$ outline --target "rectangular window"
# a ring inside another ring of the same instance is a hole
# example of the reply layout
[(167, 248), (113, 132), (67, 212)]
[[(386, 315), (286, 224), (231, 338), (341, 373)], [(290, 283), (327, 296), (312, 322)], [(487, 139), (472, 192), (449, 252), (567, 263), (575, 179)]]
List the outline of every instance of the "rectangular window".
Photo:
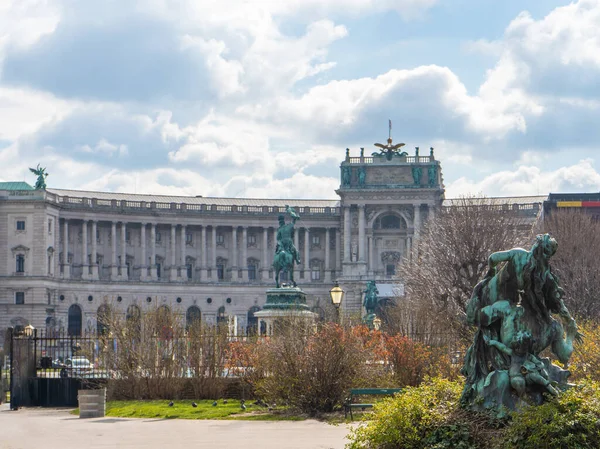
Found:
[(125, 238), (127, 242), (130, 242), (130, 231), (128, 230), (126, 230), (126, 236)]
[(223, 280), (224, 278), (224, 265), (222, 264), (217, 264), (217, 277), (219, 280)]
[(251, 245), (256, 245), (256, 235), (249, 235), (248, 238), (248, 244)]
[(16, 223), (16, 230), (19, 231), (24, 231), (25, 229), (25, 223), (27, 223), (23, 220), (18, 220)]
[(316, 269), (313, 269), (311, 272), (311, 280), (316, 281), (316, 280), (320, 280), (320, 274), (321, 274), (320, 270)]
[(15, 295), (15, 304), (19, 305), (23, 305), (25, 302), (25, 293), (23, 292), (16, 292)]
[(193, 240), (192, 239), (192, 234), (190, 233), (186, 233), (186, 244), (190, 244), (191, 245)]
[(256, 280), (256, 265), (249, 265), (248, 268), (248, 279), (251, 280)]
[(16, 272), (19, 273), (24, 273), (25, 271), (25, 256), (20, 254), (16, 256)]
[(161, 264), (159, 263), (156, 264), (157, 272), (157, 277), (160, 278), (161, 276)]
[(127, 276), (130, 277), (131, 275), (131, 262), (127, 262), (126, 265)]
[(224, 244), (224, 235), (222, 234), (217, 234), (216, 239), (216, 243), (220, 245)]
[(315, 245), (320, 245), (320, 237), (321, 236), (315, 235), (313, 236), (312, 237), (312, 244)]
[(52, 219), (48, 219), (48, 235), (51, 235), (52, 233)]
[(386, 267), (386, 274), (387, 276), (391, 276), (395, 275), (395, 265), (393, 264), (387, 264)]
[(96, 236), (97, 242), (100, 242), (100, 231), (98, 228), (96, 231)]
[(191, 264), (187, 264), (186, 266), (187, 276), (188, 279), (192, 279), (193, 269)]

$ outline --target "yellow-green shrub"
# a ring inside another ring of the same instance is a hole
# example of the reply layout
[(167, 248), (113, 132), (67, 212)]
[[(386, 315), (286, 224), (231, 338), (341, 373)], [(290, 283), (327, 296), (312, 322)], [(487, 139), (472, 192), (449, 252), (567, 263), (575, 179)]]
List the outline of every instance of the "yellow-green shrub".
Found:
[(462, 388), (462, 384), (445, 379), (428, 379), (418, 387), (408, 387), (400, 394), (376, 404), (374, 408), (374, 413), (371, 420), (354, 430), (350, 436), (349, 449), (372, 448), (382, 449), (395, 448), (417, 449), (426, 448), (426, 440), (435, 428), (444, 424), (447, 418), (457, 407)]
[(519, 412), (512, 414), (512, 422), (507, 427), (503, 436), (503, 449), (564, 449), (594, 449), (600, 447), (600, 383), (588, 380), (580, 382), (580, 385), (565, 392), (557, 398), (539, 406), (528, 407)]

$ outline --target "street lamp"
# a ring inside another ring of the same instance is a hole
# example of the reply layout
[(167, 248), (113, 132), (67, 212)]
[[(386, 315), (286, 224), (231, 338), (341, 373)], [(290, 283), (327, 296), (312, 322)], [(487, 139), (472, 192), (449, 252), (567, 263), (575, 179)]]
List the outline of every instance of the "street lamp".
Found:
[(339, 309), (344, 295), (344, 291), (343, 290), (339, 285), (337, 281), (336, 280), (335, 285), (329, 292), (330, 294), (331, 300), (333, 304), (336, 308), (337, 322), (339, 323), (340, 322), (340, 318)]

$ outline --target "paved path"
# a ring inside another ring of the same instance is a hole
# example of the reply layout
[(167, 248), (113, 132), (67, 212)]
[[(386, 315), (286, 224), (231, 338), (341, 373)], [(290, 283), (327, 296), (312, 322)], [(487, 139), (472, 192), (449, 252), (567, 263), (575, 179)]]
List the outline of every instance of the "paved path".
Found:
[(63, 409), (22, 409), (18, 411), (9, 411), (7, 405), (0, 405), (0, 449), (90, 449), (135, 448), (152, 449), (201, 448), (214, 449), (229, 448), (288, 449), (342, 449), (347, 441), (348, 426), (343, 425), (335, 426), (312, 420), (296, 422), (289, 421), (271, 422), (199, 420), (128, 419), (114, 418), (80, 419)]

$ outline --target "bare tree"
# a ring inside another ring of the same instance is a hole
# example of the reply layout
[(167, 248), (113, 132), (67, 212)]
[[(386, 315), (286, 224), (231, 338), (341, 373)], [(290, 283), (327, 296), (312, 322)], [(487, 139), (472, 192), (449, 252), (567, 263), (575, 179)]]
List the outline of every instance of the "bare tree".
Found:
[(554, 212), (539, 225), (540, 232), (548, 232), (555, 237), (559, 245), (557, 252), (552, 258), (551, 264), (553, 271), (559, 278), (561, 285), (565, 291), (565, 303), (573, 315), (589, 319), (596, 319), (600, 317), (600, 266), (598, 261), (600, 253), (600, 223), (588, 215), (579, 210), (559, 210)]
[(426, 332), (435, 329), (439, 331), (453, 329), (464, 335), (466, 330), (465, 309), (474, 287), (486, 272), (488, 256), (493, 252), (527, 244), (532, 228), (523, 217), (518, 215), (506, 201), (486, 198), (462, 197), (453, 201), (451, 206), (443, 208), (434, 219), (426, 224), (419, 239), (414, 245), (409, 259), (400, 264), (397, 271), (399, 280), (405, 284), (406, 297), (399, 300), (399, 311), (403, 316), (399, 323), (409, 324)]

